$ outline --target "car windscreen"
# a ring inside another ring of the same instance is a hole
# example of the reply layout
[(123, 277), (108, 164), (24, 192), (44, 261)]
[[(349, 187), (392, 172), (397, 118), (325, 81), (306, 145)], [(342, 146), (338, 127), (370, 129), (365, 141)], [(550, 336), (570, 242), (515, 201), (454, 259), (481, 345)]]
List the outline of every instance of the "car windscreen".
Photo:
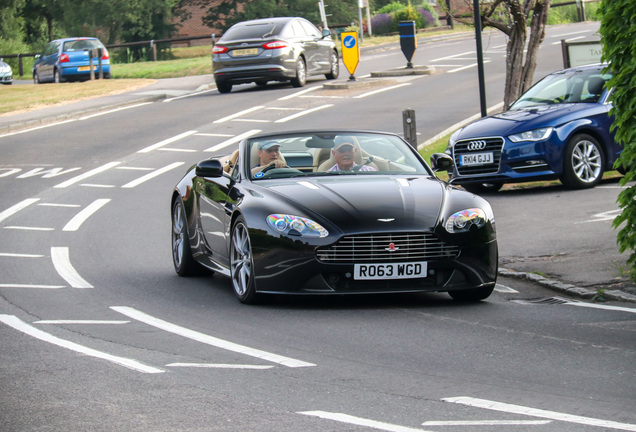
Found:
[(549, 75), (541, 80), (531, 88), (512, 105), (510, 109), (519, 109), (533, 106), (566, 103), (597, 103), (602, 95), (605, 84), (612, 76), (608, 74), (603, 74), (599, 69), (584, 69), (582, 70), (570, 70)]
[(63, 52), (83, 51), (88, 50), (94, 49), (103, 48), (103, 46), (98, 39), (81, 39), (79, 40), (65, 41), (63, 45)]
[(277, 33), (277, 25), (273, 23), (260, 23), (258, 24), (240, 25), (231, 28), (225, 32), (220, 41), (226, 42), (235, 40), (254, 39), (262, 39)]
[(389, 134), (360, 132), (343, 132), (341, 133), (306, 133), (294, 135), (269, 136), (265, 138), (255, 138), (249, 141), (248, 169), (252, 178), (256, 180), (273, 178), (310, 177), (345, 175), (430, 174), (427, 166), (411, 147), (398, 136)]

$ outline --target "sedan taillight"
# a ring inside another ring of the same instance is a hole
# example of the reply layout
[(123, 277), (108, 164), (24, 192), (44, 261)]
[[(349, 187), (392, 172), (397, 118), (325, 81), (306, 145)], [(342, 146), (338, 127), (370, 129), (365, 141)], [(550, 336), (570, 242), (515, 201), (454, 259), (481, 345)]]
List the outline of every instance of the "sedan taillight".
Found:
[(274, 41), (263, 44), (262, 47), (269, 50), (272, 49), (276, 49), (285, 48), (288, 46), (286, 42), (278, 40)]
[(228, 50), (228, 48), (224, 46), (215, 45), (213, 48), (213, 54), (219, 54), (226, 53)]

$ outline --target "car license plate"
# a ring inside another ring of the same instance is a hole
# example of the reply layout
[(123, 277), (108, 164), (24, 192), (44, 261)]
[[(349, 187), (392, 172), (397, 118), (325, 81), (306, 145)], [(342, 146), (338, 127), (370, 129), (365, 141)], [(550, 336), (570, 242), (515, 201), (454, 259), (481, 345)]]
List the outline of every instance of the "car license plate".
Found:
[(354, 279), (359, 280), (399, 279), (418, 278), (426, 277), (427, 269), (427, 262), (411, 262), (407, 263), (396, 263), (374, 264), (354, 264)]
[(231, 54), (235, 57), (240, 56), (245, 56), (254, 55), (258, 54), (258, 49), (256, 48), (252, 48), (248, 49), (241, 49), (233, 50)]
[(90, 66), (81, 66), (76, 69), (79, 71), (90, 71)]
[(460, 155), (460, 166), (479, 165), (493, 163), (494, 159), (492, 151), (488, 153), (481, 153)]

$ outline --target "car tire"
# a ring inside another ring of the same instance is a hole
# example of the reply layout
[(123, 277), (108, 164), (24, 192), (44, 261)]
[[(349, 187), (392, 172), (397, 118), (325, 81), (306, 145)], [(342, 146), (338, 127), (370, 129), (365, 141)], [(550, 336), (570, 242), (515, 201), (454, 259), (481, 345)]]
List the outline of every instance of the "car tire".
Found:
[(180, 276), (191, 276), (197, 273), (199, 267), (192, 255), (189, 238), (184, 204), (181, 199), (176, 199), (172, 208), (172, 250), (173, 262), (176, 273)]
[(307, 78), (307, 74), (306, 65), (303, 57), (302, 56), (297, 59), (296, 66), (296, 76), (291, 81), (292, 86), (297, 87), (302, 87), (305, 85)]
[(503, 183), (494, 182), (496, 183), (474, 183), (462, 185), (463, 188), (469, 192), (476, 194), (495, 193), (499, 191), (503, 187)]
[(268, 81), (264, 80), (260, 80), (255, 82), (255, 84), (259, 87), (266, 87), (268, 83)]
[(248, 304), (252, 304), (256, 302), (258, 298), (255, 288), (253, 258), (248, 229), (243, 218), (238, 218), (233, 226), (231, 233), (230, 256), (230, 269), (232, 285), (236, 296), (241, 303)]
[(339, 61), (338, 56), (336, 52), (332, 52), (331, 54), (330, 61), (330, 72), (325, 75), (325, 77), (329, 80), (333, 80), (338, 78), (339, 74)]
[(55, 69), (54, 72), (54, 83), (63, 83), (65, 80), (62, 78), (60, 73), (58, 69)]
[(566, 187), (573, 189), (580, 189), (591, 188), (597, 185), (602, 179), (605, 163), (605, 157), (603, 149), (598, 141), (593, 137), (587, 134), (577, 134), (570, 139), (566, 147), (564, 155), (564, 166), (561, 181)]
[(447, 292), (454, 300), (462, 302), (475, 302), (483, 300), (487, 298), (491, 295), (494, 290), (494, 285), (490, 286), (462, 290), (452, 291)]
[(218, 82), (216, 83), (219, 93), (230, 93), (232, 89), (232, 85), (231, 83), (223, 82)]
[(39, 79), (39, 74), (36, 72), (34, 72), (33, 77), (34, 84), (41, 84), (40, 77)]

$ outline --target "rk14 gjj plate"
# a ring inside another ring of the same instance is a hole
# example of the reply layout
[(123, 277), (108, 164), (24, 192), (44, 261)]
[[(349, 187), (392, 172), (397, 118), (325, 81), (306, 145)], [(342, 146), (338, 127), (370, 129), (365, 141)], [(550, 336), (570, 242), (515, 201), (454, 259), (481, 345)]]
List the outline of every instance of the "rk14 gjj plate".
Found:
[(359, 280), (399, 279), (420, 278), (426, 277), (427, 269), (427, 262), (412, 262), (408, 263), (394, 263), (372, 264), (354, 264), (354, 279)]
[(494, 159), (492, 151), (487, 153), (480, 153), (460, 155), (460, 166), (479, 165), (493, 163)]

